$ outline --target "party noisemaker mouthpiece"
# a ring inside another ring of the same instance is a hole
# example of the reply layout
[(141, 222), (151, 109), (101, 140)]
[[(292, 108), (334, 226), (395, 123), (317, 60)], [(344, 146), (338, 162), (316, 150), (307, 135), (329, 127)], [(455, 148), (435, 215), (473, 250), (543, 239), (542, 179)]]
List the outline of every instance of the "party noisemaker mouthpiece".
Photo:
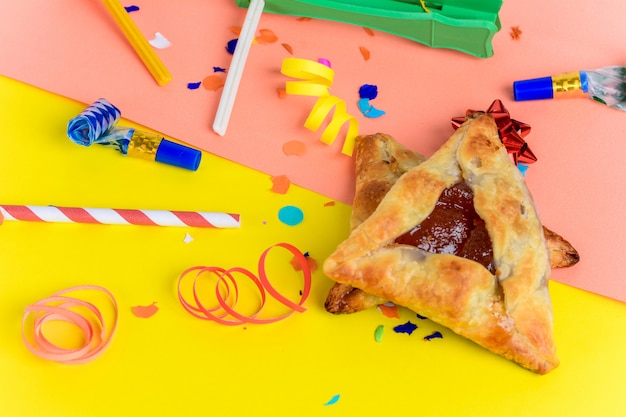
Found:
[(125, 155), (131, 156), (163, 163), (194, 171), (198, 169), (202, 156), (201, 151), (167, 140), (160, 135), (141, 131), (131, 128), (116, 126), (121, 116), (120, 110), (105, 99), (101, 98), (89, 106), (68, 123), (67, 135), (74, 143), (85, 146), (89, 146), (94, 143), (113, 148)]
[(588, 84), (586, 71), (565, 73), (553, 76), (517, 81), (513, 83), (514, 96), (516, 101), (573, 97), (586, 97), (588, 90)]

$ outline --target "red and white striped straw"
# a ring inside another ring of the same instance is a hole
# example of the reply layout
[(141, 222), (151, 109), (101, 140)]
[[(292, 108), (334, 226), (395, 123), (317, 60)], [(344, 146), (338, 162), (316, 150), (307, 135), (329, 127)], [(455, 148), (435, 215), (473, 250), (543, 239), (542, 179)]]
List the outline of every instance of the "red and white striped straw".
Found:
[(15, 205), (0, 205), (0, 211), (6, 220), (21, 221), (77, 223), (129, 225), (171, 226), (186, 227), (215, 228), (240, 228), (240, 215), (227, 213), (156, 210), (121, 209), (99, 208), (80, 208), (49, 206)]

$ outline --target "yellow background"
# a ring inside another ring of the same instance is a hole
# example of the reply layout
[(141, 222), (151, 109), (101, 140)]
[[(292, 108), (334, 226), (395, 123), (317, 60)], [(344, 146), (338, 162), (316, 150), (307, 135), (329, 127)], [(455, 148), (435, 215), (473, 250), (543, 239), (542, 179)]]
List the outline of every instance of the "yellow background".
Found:
[[(0, 204), (20, 204), (235, 212), (242, 215), (242, 228), (230, 230), (5, 222), (0, 229), (0, 416), (154, 416), (229, 415), (306, 416), (409, 415), (432, 416), (621, 416), (626, 410), (623, 381), (626, 369), (625, 305), (557, 283), (551, 283), (557, 343), (562, 366), (546, 376), (538, 376), (402, 309), (400, 320), (383, 316), (377, 309), (349, 316), (334, 316), (326, 313), (322, 305), (331, 282), (318, 270), (313, 273), (313, 292), (306, 303), (307, 311), (274, 324), (227, 327), (193, 318), (179, 306), (174, 285), (182, 271), (194, 265), (243, 266), (254, 270), (261, 252), (277, 242), (289, 242), (321, 262), (347, 234), (350, 207), (340, 203), (326, 207), (329, 198), (292, 186), (285, 196), (271, 192), (271, 177), (206, 153), (197, 173), (127, 157), (100, 146), (86, 148), (71, 144), (65, 133), (67, 122), (86, 106), (82, 104), (0, 77)], [(84, 365), (64, 365), (39, 359), (24, 348), (19, 331), (25, 306), (64, 288), (84, 284), (102, 285), (114, 293), (120, 306), (118, 331), (104, 356)], [(305, 221), (293, 228), (280, 223), (277, 210), (286, 205), (296, 205), (304, 211)], [(130, 307), (158, 302), (159, 312), (149, 319), (136, 318)], [(286, 262), (271, 278), (276, 282), (301, 278)], [(394, 333), (391, 327), (410, 320), (420, 326), (412, 335)], [(445, 336), (427, 343), (421, 339), (437, 329)], [(382, 343), (373, 339), (377, 325), (385, 325)], [(335, 404), (325, 405), (335, 394), (341, 396)], [(187, 232), (194, 241), (183, 242)]]

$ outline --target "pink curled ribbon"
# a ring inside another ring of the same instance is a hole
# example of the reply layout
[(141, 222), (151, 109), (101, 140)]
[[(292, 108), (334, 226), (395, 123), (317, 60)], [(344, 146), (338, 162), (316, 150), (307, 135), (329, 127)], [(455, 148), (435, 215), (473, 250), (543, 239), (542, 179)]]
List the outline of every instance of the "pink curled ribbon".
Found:
[[(220, 324), (232, 326), (246, 324), (267, 324), (277, 322), (290, 316), (296, 311), (301, 313), (307, 310), (303, 305), (310, 293), (311, 287), (311, 271), (306, 258), (298, 249), (288, 243), (278, 243), (266, 249), (260, 257), (258, 264), (258, 276), (243, 267), (235, 267), (228, 269), (212, 266), (197, 266), (189, 268), (182, 273), (178, 281), (178, 297), (183, 308), (193, 316), (200, 319), (214, 321)], [(300, 265), (302, 271), (304, 285), (298, 302), (293, 301), (283, 295), (271, 284), (265, 269), (266, 258), (271, 250), (277, 246), (286, 249), (292, 253), (296, 262)], [(236, 276), (242, 276), (252, 281), (255, 285), (260, 295), (259, 305), (252, 313), (242, 314), (236, 310), (239, 294)], [(215, 290), (216, 305), (209, 307), (204, 305), (200, 298), (198, 287), (198, 281), (206, 273), (213, 274), (217, 279)], [(266, 303), (268, 295), (291, 310), (284, 314), (266, 318), (258, 318)], [(189, 277), (194, 277), (191, 286), (191, 302), (184, 296), (182, 287), (183, 283)]]
[[(27, 348), (34, 354), (40, 358), (67, 364), (80, 364), (88, 362), (100, 356), (108, 346), (115, 332), (117, 326), (118, 310), (117, 303), (112, 293), (103, 287), (92, 285), (82, 285), (59, 291), (48, 297), (26, 307), (22, 322), (22, 338)], [(65, 348), (51, 341), (44, 333), (44, 328), (49, 322), (60, 321), (72, 324), (82, 332), (82, 345), (75, 348)], [(67, 295), (80, 291), (94, 291), (102, 293), (106, 296), (114, 315), (109, 327), (101, 311), (95, 304), (88, 301)]]

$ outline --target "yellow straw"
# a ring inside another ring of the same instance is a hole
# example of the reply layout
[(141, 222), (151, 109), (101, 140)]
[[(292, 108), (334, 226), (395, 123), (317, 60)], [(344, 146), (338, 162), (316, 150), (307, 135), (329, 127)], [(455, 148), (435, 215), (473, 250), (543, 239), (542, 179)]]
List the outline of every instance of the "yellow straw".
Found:
[(105, 5), (120, 28), (158, 84), (162, 86), (171, 81), (172, 77), (152, 48), (148, 42), (138, 29), (119, 0), (103, 0)]

